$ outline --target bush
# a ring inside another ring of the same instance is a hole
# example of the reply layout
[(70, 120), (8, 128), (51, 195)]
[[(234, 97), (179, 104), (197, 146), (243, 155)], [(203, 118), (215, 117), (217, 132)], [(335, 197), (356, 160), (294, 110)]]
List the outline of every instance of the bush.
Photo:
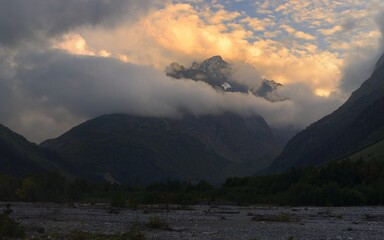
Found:
[(12, 214), (12, 209), (10, 208), (10, 204), (7, 204), (6, 207), (3, 212), (0, 216), (0, 239), (5, 238), (3, 237), (10, 238), (21, 238), (25, 236), (25, 231), (23, 227), (17, 222), (10, 217), (11, 212)]

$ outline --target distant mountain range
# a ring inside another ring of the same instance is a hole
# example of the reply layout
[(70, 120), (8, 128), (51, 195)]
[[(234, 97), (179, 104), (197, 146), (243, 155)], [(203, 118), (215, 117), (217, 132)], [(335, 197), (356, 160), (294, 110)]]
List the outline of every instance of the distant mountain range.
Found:
[(243, 117), (233, 114), (228, 113), (215, 116), (199, 116), (186, 115), (181, 119), (174, 119), (132, 116), (124, 114), (115, 114), (102, 116), (88, 121), (75, 127), (58, 138), (46, 141), (38, 145), (29, 142), (23, 137), (0, 125), (0, 174), (11, 174), (17, 176), (55, 171), (72, 178), (78, 177), (98, 181), (105, 181), (135, 185), (143, 185), (171, 180), (175, 180), (195, 182), (204, 180), (217, 184), (230, 177), (251, 175), (268, 166), (282, 149), (282, 145), (278, 143), (268, 125), (261, 116)]
[[(20, 175), (48, 171), (59, 171), (67, 176), (137, 185), (142, 185), (170, 180), (168, 179), (195, 182), (202, 180), (206, 180), (212, 183), (220, 183), (229, 177), (252, 175), (270, 165), (273, 160), (282, 150), (284, 140), (291, 132), (282, 132), (276, 129), (272, 130), (261, 116), (257, 115), (245, 117), (230, 113), (216, 115), (194, 116), (186, 113), (181, 119), (175, 119), (133, 116), (122, 114), (105, 115), (88, 121), (72, 129), (58, 138), (46, 141), (38, 146), (29, 142), (22, 137), (8, 130), (0, 130), (7, 136), (2, 143), (3, 149), (1, 153), (0, 164), (2, 172)], [(167, 71), (169, 75), (178, 78), (202, 79), (213, 87), (218, 88), (222, 91), (235, 91), (245, 93), (250, 91), (246, 86), (238, 83), (231, 78), (231, 67), (219, 55), (204, 61), (200, 64), (196, 63), (189, 69), (175, 63), (171, 64)], [(270, 96), (281, 85), (274, 82), (265, 80), (260, 88), (253, 92), (263, 97)]]
[(187, 68), (175, 62), (171, 63), (166, 69), (166, 74), (171, 77), (178, 79), (187, 79), (204, 82), (210, 85), (214, 88), (221, 91), (230, 92), (252, 93), (256, 96), (262, 97), (272, 102), (288, 100), (286, 98), (279, 95), (276, 90), (283, 85), (272, 80), (265, 80), (256, 88), (251, 88), (233, 78), (232, 65), (223, 60), (221, 56), (214, 56), (201, 62), (203, 63), (193, 62), (191, 67)]
[(298, 134), (289, 141), (281, 154), (266, 171), (268, 173), (285, 171), (293, 167), (313, 165), (317, 165), (329, 160), (336, 159), (347, 156), (360, 149), (362, 149), (384, 139), (384, 54), (377, 63), (374, 71), (370, 77), (351, 96), (346, 103), (334, 112), (313, 124)]
[[(186, 114), (181, 119), (175, 119), (133, 116), (125, 114), (105, 115), (88, 121), (75, 127), (58, 138), (45, 141), (38, 146), (29, 142), (23, 137), (0, 125), (0, 174), (5, 173), (21, 176), (49, 171), (58, 171), (67, 176), (135, 185), (141, 185), (170, 180), (193, 181), (206, 180), (212, 183), (221, 183), (228, 177), (252, 175), (263, 169), (263, 173), (274, 173), (286, 171), (293, 167), (315, 166), (331, 160), (349, 156), (354, 159), (364, 156), (374, 156), (370, 153), (382, 147), (384, 139), (384, 56), (378, 62), (372, 76), (363, 83), (361, 87), (353, 93), (347, 102), (334, 112), (308, 127), (290, 140), (282, 151), (281, 139), (285, 139), (293, 132), (272, 130), (261, 116), (244, 117), (230, 113), (215, 115), (197, 116)], [(218, 56), (207, 60), (200, 64), (196, 63), (189, 69), (173, 63), (167, 73), (177, 78), (185, 78), (197, 81), (201, 80), (222, 91), (233, 91), (244, 92), (250, 90), (241, 85), (236, 85), (225, 72), (229, 66)], [(276, 83), (265, 81), (265, 85), (252, 92), (263, 97), (263, 88), (271, 88), (264, 91), (272, 93)], [(375, 159), (383, 154), (375, 154)]]
[(282, 148), (276, 141), (271, 130), (262, 117), (258, 116), (247, 118), (228, 113), (223, 115), (198, 117), (186, 116), (181, 119), (174, 119), (139, 117), (121, 114), (106, 115), (86, 122), (74, 128), (58, 138), (42, 142), (41, 147), (59, 153), (64, 160), (63, 165), (71, 168), (75, 175), (97, 180), (104, 179), (111, 179), (117, 182), (142, 185), (157, 182), (162, 182), (170, 179), (195, 182), (203, 179), (213, 183), (219, 183), (230, 177), (251, 175), (270, 164)]

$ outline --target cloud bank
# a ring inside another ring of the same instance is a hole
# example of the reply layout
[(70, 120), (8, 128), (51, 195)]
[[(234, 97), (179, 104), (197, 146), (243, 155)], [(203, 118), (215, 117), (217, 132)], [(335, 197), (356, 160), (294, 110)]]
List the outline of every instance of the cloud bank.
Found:
[[(178, 80), (167, 77), (164, 72), (150, 67), (127, 63), (111, 58), (92, 56), (76, 56), (60, 51), (54, 50), (42, 53), (30, 52), (16, 58), (18, 65), (13, 67), (14, 75), (7, 79), (4, 75), (1, 79), (2, 87), (1, 97), (7, 102), (10, 109), (1, 111), (1, 117), (10, 123), (10, 127), (19, 129), (30, 138), (39, 141), (56, 136), (75, 124), (94, 117), (105, 114), (120, 112), (143, 116), (180, 117), (183, 113), (188, 112), (196, 115), (213, 114), (219, 114), (225, 112), (233, 112), (244, 116), (256, 114), (261, 114), (271, 125), (278, 126), (294, 125), (301, 128), (330, 109), (319, 109), (318, 106), (323, 106), (324, 98), (314, 99), (309, 89), (302, 86), (286, 87), (281, 94), (300, 101), (293, 100), (273, 103), (252, 94), (224, 92), (216, 90), (204, 82), (188, 80)], [(242, 77), (248, 79), (255, 77), (255, 73), (249, 70), (243, 73)], [(307, 110), (314, 107), (318, 110), (312, 116), (308, 116)], [(12, 67), (6, 64), (5, 68)]]
[[(229, 111), (244, 115), (260, 114), (274, 127), (292, 126), (302, 128), (334, 110), (368, 77), (382, 48), (382, 3), (373, 0), (365, 5), (353, 0), (338, 4), (334, 1), (290, 1), (284, 4), (279, 1), (263, 1), (245, 3), (242, 10), (233, 2), (224, 3), (205, 1), (179, 1), (99, 0), (70, 1), (48, 0), (12, 1), (0, 0), (0, 89), (0, 122), (36, 142), (57, 136), (83, 121), (104, 114), (120, 112), (146, 116), (179, 117), (186, 111), (197, 115), (214, 114)], [(259, 86), (263, 78), (271, 79), (284, 84), (278, 94), (291, 100), (272, 103), (251, 94), (241, 93), (221, 92), (202, 82), (173, 79), (165, 75), (165, 67), (174, 61), (189, 67), (193, 61), (200, 61), (215, 55), (220, 55), (234, 66), (233, 75), (236, 80), (251, 86)], [(256, 15), (246, 12), (253, 8)]]

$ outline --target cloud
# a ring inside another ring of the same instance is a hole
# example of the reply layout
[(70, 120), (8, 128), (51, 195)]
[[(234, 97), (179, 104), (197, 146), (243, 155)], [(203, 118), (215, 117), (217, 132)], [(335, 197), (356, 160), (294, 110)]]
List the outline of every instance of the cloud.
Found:
[(266, 18), (264, 19), (252, 18), (248, 16), (249, 17), (242, 18), (240, 22), (243, 23), (245, 23), (255, 31), (264, 31), (268, 27), (274, 26), (275, 24), (272, 19)]
[(376, 63), (383, 51), (378, 51), (378, 47), (372, 47), (366, 46), (364, 47), (357, 47), (349, 53), (344, 65), (342, 78), (340, 82), (340, 87), (339, 85), (340, 90), (349, 95), (361, 85), (365, 80), (369, 78), (374, 69)]
[(6, 0), (0, 0), (0, 34), (0, 44), (8, 46), (14, 46), (21, 43), (28, 43), (32, 40), (37, 40), (41, 41), (48, 37), (55, 36), (74, 29), (79, 26), (87, 25), (94, 26), (100, 24), (106, 27), (116, 24), (123, 17), (129, 16), (129, 19), (134, 19), (150, 9), (157, 1), (121, 0), (108, 1), (106, 0), (83, 0), (85, 1), (69, 0), (64, 1), (56, 0), (14, 0), (10, 1)]
[(378, 27), (378, 30), (372, 31), (366, 31), (358, 33), (355, 38), (353, 38), (349, 47), (349, 50), (345, 58), (344, 68), (342, 69), (343, 73), (340, 83), (340, 90), (344, 92), (346, 95), (350, 95), (355, 90), (370, 76), (374, 69), (375, 65), (378, 60), (384, 53), (384, 44), (383, 40), (384, 32), (384, 3), (374, 1), (370, 4), (371, 14), (373, 17), (371, 24)]
[[(332, 98), (314, 97), (307, 85), (285, 85), (280, 94), (293, 100), (273, 103), (250, 94), (217, 91), (207, 84), (189, 80), (176, 80), (165, 76), (164, 72), (151, 67), (127, 63), (109, 57), (87, 56), (75, 55), (55, 50), (38, 53), (34, 51), (25, 52), (15, 57), (17, 65), (13, 66), (14, 75), (10, 76), (1, 75), (0, 82), (10, 93), (11, 98), (7, 101), (12, 108), (12, 114), (8, 115), (6, 124), (34, 141), (40, 141), (57, 136), (71, 127), (83, 121), (100, 115), (119, 112), (145, 116), (178, 117), (187, 112), (197, 115), (212, 114), (218, 114), (228, 111), (243, 115), (261, 114), (271, 125), (276, 127), (289, 125), (301, 128), (329, 112), (338, 102)], [(240, 63), (233, 63), (234, 72), (233, 77), (242, 82), (249, 84), (260, 84), (261, 79), (255, 70), (248, 65)], [(1, 109), (0, 115), (6, 115), (6, 110)], [(16, 83), (16, 87), (11, 86)]]
[(328, 36), (331, 35), (332, 35), (342, 30), (343, 28), (340, 26), (338, 25), (331, 28), (325, 29), (319, 29), (318, 31), (324, 35)]
[(273, 118), (270, 120), (272, 125), (281, 126), (287, 126), (291, 125), (297, 128), (303, 128), (329, 114), (337, 109), (337, 107), (344, 103), (345, 97), (336, 92), (327, 93), (326, 96), (313, 95), (310, 88), (306, 84), (300, 83), (296, 83), (294, 84), (289, 84), (279, 89), (279, 94), (290, 98), (292, 103), (289, 114), (287, 114), (287, 117), (279, 116), (279, 118)]
[(376, 23), (379, 27), (381, 33), (379, 49), (380, 49), (380, 52), (383, 52), (384, 50), (384, 5), (380, 0), (377, 4), (376, 2), (377, 6), (373, 4), (374, 9), (376, 9), (375, 20)]
[(295, 36), (300, 39), (307, 40), (314, 40), (317, 38), (312, 35), (307, 33), (305, 33), (301, 31), (298, 31), (294, 33)]
[[(214, 1), (212, 6), (200, 0), (177, 1), (101, 0), (68, 1), (50, 0), (10, 1), (0, 0), (2, 7), (0, 11), (0, 102), (5, 103), (0, 110), (1, 122), (35, 141), (57, 136), (80, 122), (99, 115), (117, 112), (123, 112), (140, 115), (176, 117), (186, 111), (196, 114), (217, 114), (224, 111), (230, 111), (242, 114), (260, 114), (273, 126), (293, 125), (303, 127), (336, 109), (350, 92), (357, 88), (372, 68), (376, 54), (382, 43), (381, 34), (361, 1), (349, 0), (345, 2), (292, 0), (283, 4), (276, 0), (261, 1), (255, 4), (258, 15), (252, 15), (244, 11), (226, 8), (226, 2)], [(164, 67), (175, 61), (189, 67), (194, 60), (200, 61), (215, 55), (220, 55), (234, 66), (234, 78), (240, 82), (257, 87), (264, 77), (284, 84), (279, 94), (292, 100), (276, 103), (272, 103), (249, 94), (219, 92), (202, 82), (175, 80), (165, 76)], [(382, 15), (377, 14), (377, 21), (384, 30)], [(272, 10), (279, 7), (278, 15)]]
[[(330, 51), (320, 49), (309, 43), (302, 43), (295, 40), (287, 42), (281, 40), (263, 39), (242, 24), (257, 23), (259, 19), (236, 15), (238, 20), (231, 24), (226, 24), (224, 19), (218, 22), (215, 14), (211, 11), (204, 11), (203, 15), (190, 4), (174, 4), (153, 12), (133, 26), (128, 26), (122, 22), (120, 26), (113, 29), (97, 28), (84, 28), (78, 31), (85, 40), (89, 48), (95, 52), (104, 51), (111, 53), (111, 56), (132, 63), (150, 65), (162, 70), (174, 60), (188, 67), (194, 60), (200, 61), (215, 55), (221, 55), (225, 60), (246, 62), (256, 68), (264, 78), (272, 79), (282, 83), (307, 83), (315, 94), (319, 90), (330, 92), (336, 88), (340, 73), (339, 68), (342, 62), (338, 54)], [(298, 31), (286, 25), (285, 29), (295, 35), (297, 39), (314, 40), (314, 36)], [(262, 23), (264, 27), (274, 26), (265, 18)], [(213, 25), (211, 18), (216, 19)]]
[[(268, 112), (273, 109), (277, 112), (288, 112), (289, 102), (273, 104), (261, 98), (257, 98), (251, 94), (225, 93), (217, 91), (205, 83), (185, 80), (175, 80), (165, 76), (164, 73), (150, 67), (140, 66), (119, 61), (115, 59), (87, 56), (76, 56), (59, 51), (50, 51), (43, 53), (29, 52), (17, 57), (18, 65), (15, 69), (16, 74), (11, 78), (17, 82), (17, 87), (11, 91), (11, 95), (18, 96), (6, 101), (14, 107), (12, 115), (8, 116), (7, 123), (31, 139), (40, 141), (50, 137), (83, 120), (110, 113), (123, 112), (137, 115), (150, 116), (179, 117), (182, 113), (187, 112), (198, 115), (205, 114), (217, 114), (227, 111), (233, 112), (243, 115), (256, 114), (262, 111)], [(5, 84), (11, 81), (2, 75), (0, 83)], [(36, 128), (40, 129), (38, 134), (32, 129)], [(0, 114), (5, 114), (3, 108)]]
[(256, 90), (260, 88), (262, 84), (263, 80), (263, 79), (260, 74), (255, 68), (250, 65), (243, 62), (232, 62), (230, 63), (232, 70), (232, 79), (237, 82), (246, 85), (249, 89), (254, 90)]
[(224, 10), (226, 9), (222, 9), (212, 14), (209, 10), (206, 14), (208, 15), (209, 23), (212, 24), (220, 24), (224, 22), (230, 21), (240, 16), (241, 14), (238, 12), (231, 12)]
[(15, 96), (13, 96), (12, 92), (15, 84), (12, 80), (14, 73), (13, 69), (11, 66), (13, 65), (12, 58), (10, 57), (4, 57), (11, 54), (9, 51), (1, 51), (1, 48), (0, 50), (1, 54), (0, 56), (2, 55), (4, 56), (0, 58), (0, 76), (1, 74), (0, 83), (0, 101), (2, 104), (0, 114), (0, 118), (3, 122), (9, 116), (10, 116), (14, 107), (12, 103)]

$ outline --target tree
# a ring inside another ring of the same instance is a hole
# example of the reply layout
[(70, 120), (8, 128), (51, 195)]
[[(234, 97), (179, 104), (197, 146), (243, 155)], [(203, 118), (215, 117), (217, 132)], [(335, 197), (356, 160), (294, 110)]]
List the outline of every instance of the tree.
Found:
[(38, 200), (39, 193), (37, 192), (39, 191), (38, 186), (35, 180), (31, 177), (27, 177), (23, 179), (21, 185), (17, 190), (16, 188), (16, 194), (21, 200), (26, 201), (33, 201), (31, 202)]
[(19, 182), (15, 177), (8, 175), (0, 175), (0, 201), (10, 201), (15, 200), (16, 196), (15, 195), (15, 191), (18, 186)]

